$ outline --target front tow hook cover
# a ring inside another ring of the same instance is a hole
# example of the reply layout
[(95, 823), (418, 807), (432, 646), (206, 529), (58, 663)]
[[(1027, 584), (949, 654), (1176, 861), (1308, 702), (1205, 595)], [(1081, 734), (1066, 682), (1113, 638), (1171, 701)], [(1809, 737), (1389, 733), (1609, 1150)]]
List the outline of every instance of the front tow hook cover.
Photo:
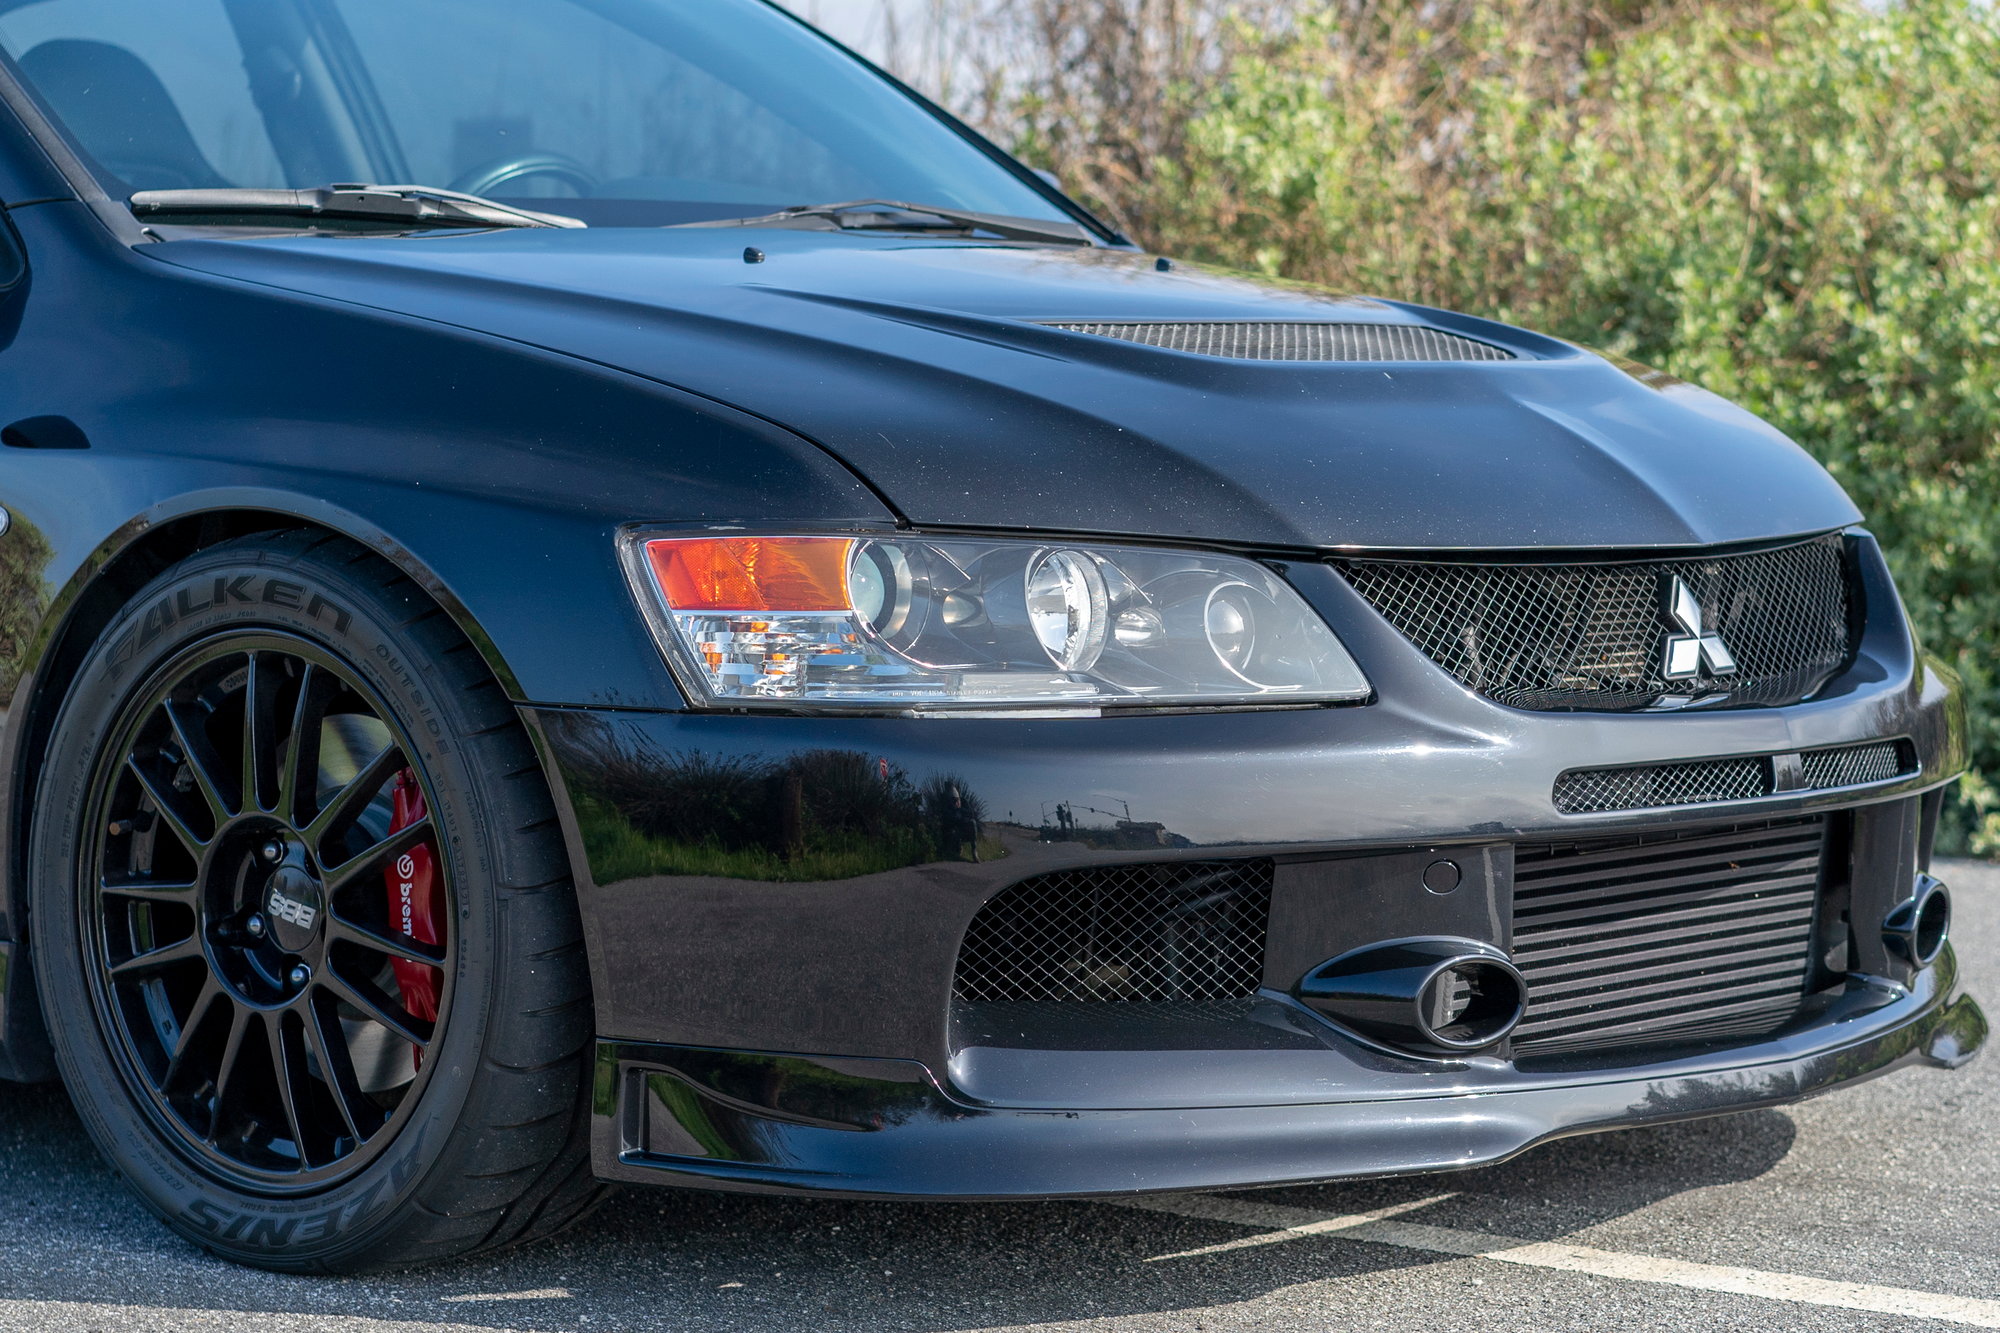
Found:
[(1504, 953), (1490, 944), (1463, 938), (1425, 937), (1386, 941), (1351, 951), (1314, 968), (1294, 987), (1296, 996), (1309, 1007), (1353, 1031), (1404, 1050), (1422, 1054), (1466, 1054), (1492, 1047), (1504, 1039), (1521, 1019), (1526, 1003), (1526, 983)]

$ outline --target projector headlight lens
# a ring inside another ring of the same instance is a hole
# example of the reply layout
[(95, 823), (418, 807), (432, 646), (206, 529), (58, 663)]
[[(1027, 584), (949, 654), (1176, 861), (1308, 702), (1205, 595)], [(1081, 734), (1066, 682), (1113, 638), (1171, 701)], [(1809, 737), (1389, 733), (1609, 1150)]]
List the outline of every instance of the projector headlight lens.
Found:
[(1088, 672), (1096, 663), (1104, 647), (1109, 625), (1106, 580), (1090, 556), (1075, 550), (1055, 550), (1039, 557), (1028, 573), (1026, 594), (1029, 618), (1035, 634), (1057, 668), (1065, 672)]
[(1363, 701), (1371, 687), (1337, 638), (1290, 587), (1254, 561), (1205, 553), (1011, 540), (641, 536), (628, 543), (626, 565), (671, 664), (697, 706), (936, 712), (1021, 709), (1095, 712), (1112, 707)]

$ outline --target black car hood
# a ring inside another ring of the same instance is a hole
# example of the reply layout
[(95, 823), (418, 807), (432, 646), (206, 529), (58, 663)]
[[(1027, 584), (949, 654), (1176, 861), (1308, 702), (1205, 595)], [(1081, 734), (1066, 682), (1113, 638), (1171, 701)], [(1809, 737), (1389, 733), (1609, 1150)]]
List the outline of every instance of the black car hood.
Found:
[[(841, 458), (915, 523), (1178, 537), (1276, 547), (1434, 549), (1667, 547), (1755, 541), (1841, 527), (1860, 517), (1842, 491), (1800, 448), (1752, 416), (1699, 389), (1521, 331), (1456, 315), (1180, 267), (1168, 272), (1129, 252), (796, 231), (606, 229), (450, 234), (394, 239), (173, 240), (141, 247), (144, 254), (191, 268), (444, 322), (586, 358), (719, 400), (785, 425)], [(1511, 349), (1517, 359), (1491, 362), (1306, 364), (1215, 359), (1049, 328), (1040, 320), (1277, 320), (1431, 324)]]

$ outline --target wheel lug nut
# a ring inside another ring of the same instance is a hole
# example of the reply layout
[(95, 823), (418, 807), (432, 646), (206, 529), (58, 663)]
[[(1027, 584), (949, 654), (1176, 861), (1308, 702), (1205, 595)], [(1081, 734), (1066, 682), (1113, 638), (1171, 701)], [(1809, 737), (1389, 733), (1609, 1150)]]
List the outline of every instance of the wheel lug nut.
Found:
[(310, 969), (303, 964), (293, 966), (288, 975), (288, 979), (291, 985), (296, 988), (302, 988), (310, 981), (311, 975)]
[(280, 840), (275, 838), (266, 842), (261, 849), (261, 856), (264, 861), (275, 864), (283, 859), (285, 855), (285, 844)]
[(259, 914), (253, 914), (244, 922), (244, 928), (247, 934), (254, 938), (262, 938), (266, 931), (266, 924), (263, 917)]

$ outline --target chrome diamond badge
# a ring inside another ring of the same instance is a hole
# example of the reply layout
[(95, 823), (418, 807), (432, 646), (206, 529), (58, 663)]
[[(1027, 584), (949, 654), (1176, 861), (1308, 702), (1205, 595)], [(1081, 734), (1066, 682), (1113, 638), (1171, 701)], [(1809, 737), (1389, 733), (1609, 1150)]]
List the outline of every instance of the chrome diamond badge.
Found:
[(1737, 665), (1727, 646), (1718, 634), (1704, 632), (1702, 610), (1692, 591), (1683, 579), (1677, 576), (1672, 578), (1668, 591), (1668, 614), (1682, 632), (1668, 634), (1662, 675), (1669, 680), (1691, 679), (1699, 675), (1704, 665), (1710, 675), (1719, 676), (1736, 674)]

